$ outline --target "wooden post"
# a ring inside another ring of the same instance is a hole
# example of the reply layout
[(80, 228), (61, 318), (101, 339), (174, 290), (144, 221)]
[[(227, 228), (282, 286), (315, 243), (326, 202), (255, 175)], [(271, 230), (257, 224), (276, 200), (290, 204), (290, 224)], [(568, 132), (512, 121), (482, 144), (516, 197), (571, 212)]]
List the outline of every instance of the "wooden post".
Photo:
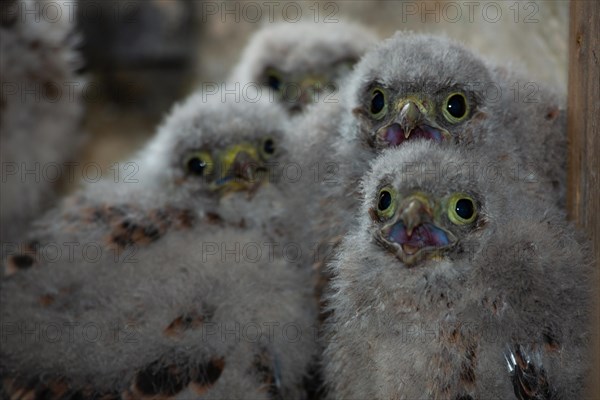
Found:
[[(568, 209), (570, 218), (591, 237), (598, 272), (594, 290), (597, 295), (600, 291), (600, 208), (600, 0), (571, 0), (570, 7), (568, 122), (569, 153)], [(597, 297), (594, 323), (594, 345), (595, 363), (590, 383), (590, 396), (594, 399), (600, 399), (600, 362), (600, 297)]]

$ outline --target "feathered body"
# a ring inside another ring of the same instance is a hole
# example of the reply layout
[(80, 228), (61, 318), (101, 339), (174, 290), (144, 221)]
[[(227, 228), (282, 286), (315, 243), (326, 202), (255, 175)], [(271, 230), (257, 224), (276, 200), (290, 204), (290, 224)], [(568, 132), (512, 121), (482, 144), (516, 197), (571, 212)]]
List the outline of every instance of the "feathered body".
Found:
[[(566, 114), (562, 98), (549, 89), (525, 78), (519, 72), (491, 64), (455, 41), (439, 36), (398, 32), (367, 52), (344, 83), (337, 103), (315, 105), (298, 121), (303, 130), (318, 138), (306, 153), (307, 163), (320, 165), (329, 180), (314, 187), (323, 201), (317, 205), (315, 236), (323, 243), (334, 244), (349, 228), (348, 221), (359, 206), (358, 183), (371, 161), (386, 148), (400, 147), (415, 140), (427, 140), (448, 143), (466, 150), (488, 152), (490, 162), (502, 164), (503, 179), (530, 183), (525, 189), (542, 200), (564, 205), (566, 174)], [(536, 93), (525, 97), (523, 86), (532, 83)], [(521, 85), (517, 95), (514, 83)]]
[[(552, 399), (581, 397), (584, 379), (589, 367), (590, 277), (593, 273), (588, 250), (561, 212), (530, 197), (520, 184), (490, 179), (479, 166), (488, 165), (489, 159), (485, 154), (421, 141), (385, 151), (373, 164), (363, 183), (363, 196), (358, 219), (353, 222), (331, 267), (334, 276), (329, 304), (333, 312), (327, 327), (329, 343), (325, 353), (325, 371), (332, 398), (458, 399), (495, 398)], [(466, 220), (459, 220), (455, 213), (464, 213), (464, 202), (447, 207), (457, 197), (471, 204), (473, 214)], [(523, 380), (524, 371), (534, 375)]]
[[(22, 251), (11, 255), (5, 262), (5, 278), (2, 283), (2, 323), (16, 329), (6, 335), (2, 348), (2, 374), (4, 390), (12, 395), (43, 392), (130, 398), (159, 396), (225, 398), (303, 397), (303, 380), (316, 351), (314, 324), (316, 309), (309, 284), (310, 270), (289, 260), (280, 248), (290, 240), (282, 227), (292, 227), (294, 217), (283, 214), (287, 183), (265, 175), (267, 160), (282, 163), (287, 155), (285, 114), (273, 104), (220, 103), (219, 99), (206, 100), (198, 93), (173, 111), (155, 137), (133, 162), (138, 173), (117, 183), (109, 181), (86, 187), (37, 223)], [(57, 326), (63, 335), (54, 342), (43, 338), (50, 326)], [(38, 329), (43, 339), (31, 339), (19, 329), (21, 325)], [(62, 256), (52, 259), (46, 250), (55, 246)], [(92, 328), (99, 334), (90, 339)]]
[[(2, 17), (0, 21), (0, 83), (2, 87), (2, 97), (0, 105), (0, 117), (2, 177), (2, 190), (0, 196), (0, 236), (3, 244), (17, 243), (27, 230), (29, 222), (43, 213), (54, 202), (60, 178), (68, 175), (65, 163), (74, 159), (82, 137), (80, 128), (83, 110), (80, 98), (84, 82), (74, 72), (80, 61), (74, 49), (77, 42), (73, 32), (73, 20), (64, 4), (42, 0), (38, 1), (23, 1), (9, 0), (1, 3)], [(58, 18), (50, 15), (50, 11), (60, 13)]]

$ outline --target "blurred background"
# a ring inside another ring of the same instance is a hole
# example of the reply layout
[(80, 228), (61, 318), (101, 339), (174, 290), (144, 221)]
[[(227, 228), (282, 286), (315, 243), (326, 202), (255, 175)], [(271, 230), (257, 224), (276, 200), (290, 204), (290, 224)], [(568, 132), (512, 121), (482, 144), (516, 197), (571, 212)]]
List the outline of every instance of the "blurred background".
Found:
[[(103, 171), (141, 146), (154, 132), (155, 128), (173, 104), (195, 90), (204, 82), (222, 82), (234, 66), (252, 33), (264, 25), (275, 22), (296, 23), (302, 21), (333, 23), (348, 20), (364, 24), (383, 39), (400, 30), (446, 34), (502, 64), (515, 65), (528, 70), (532, 81), (548, 83), (565, 92), (567, 79), (568, 1), (412, 1), (390, 0), (352, 1), (221, 1), (181, 0), (117, 1), (79, 0), (77, 7), (77, 28), (81, 37), (81, 52), (84, 58), (82, 73), (89, 82), (83, 96), (87, 107), (84, 126), (87, 137), (80, 161), (98, 163)], [(65, 190), (71, 190), (73, 185), (66, 185)]]
[[(83, 177), (82, 168), (93, 162), (107, 175), (115, 163), (126, 159), (153, 135), (157, 126), (176, 102), (181, 100), (207, 82), (220, 83), (226, 78), (239, 59), (241, 52), (253, 33), (265, 25), (276, 22), (294, 23), (303, 22), (336, 23), (340, 21), (353, 21), (364, 25), (384, 39), (399, 30), (444, 34), (458, 40), (496, 62), (526, 70), (532, 82), (551, 85), (566, 93), (568, 65), (569, 3), (565, 0), (543, 1), (539, 0), (463, 1), (436, 0), (416, 1), (393, 0), (309, 1), (262, 0), (252, 1), (168, 0), (38, 0), (44, 8), (47, 4), (62, 3), (63, 17), (75, 23), (75, 32), (82, 61), (78, 71), (84, 82), (82, 95), (85, 107), (81, 132), (84, 138), (83, 145), (75, 157), (74, 172), (63, 176)], [(78, 180), (69, 179), (58, 186), (63, 195), (78, 187)], [(12, 23), (4, 13), (0, 16), (0, 25), (10, 27)], [(33, 0), (24, 0), (28, 7), (32, 7)], [(0, 0), (5, 5), (17, 0)]]

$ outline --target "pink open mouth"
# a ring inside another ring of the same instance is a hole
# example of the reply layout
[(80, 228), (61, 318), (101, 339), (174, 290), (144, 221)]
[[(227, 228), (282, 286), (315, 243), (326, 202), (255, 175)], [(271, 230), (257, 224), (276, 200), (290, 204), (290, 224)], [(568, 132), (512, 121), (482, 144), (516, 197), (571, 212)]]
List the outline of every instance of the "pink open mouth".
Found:
[(389, 230), (385, 235), (386, 239), (392, 242), (399, 244), (404, 252), (409, 255), (414, 254), (424, 248), (441, 248), (449, 246), (452, 242), (445, 231), (432, 224), (428, 223), (421, 224), (414, 228), (410, 235), (402, 221), (397, 221)]
[(404, 130), (397, 122), (387, 127), (383, 135), (383, 140), (390, 146), (397, 146), (408, 140), (424, 139), (433, 140), (440, 143), (444, 138), (440, 130), (426, 125), (420, 125), (413, 129), (407, 139)]

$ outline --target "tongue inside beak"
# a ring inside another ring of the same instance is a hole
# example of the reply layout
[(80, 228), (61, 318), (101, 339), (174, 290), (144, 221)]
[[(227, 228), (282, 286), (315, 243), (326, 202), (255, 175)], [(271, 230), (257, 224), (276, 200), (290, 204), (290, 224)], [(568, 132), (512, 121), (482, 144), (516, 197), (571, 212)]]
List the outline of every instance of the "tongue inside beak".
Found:
[(443, 140), (443, 136), (440, 130), (431, 127), (427, 125), (422, 125), (416, 127), (411, 133), (410, 138), (416, 138), (414, 139), (422, 138), (424, 139), (433, 140), (437, 142), (441, 142)]
[(399, 244), (402, 248), (405, 254), (412, 255), (424, 248), (439, 248), (448, 246), (451, 242), (446, 233), (441, 229), (430, 223), (421, 224), (413, 228), (411, 235), (401, 220), (391, 227), (386, 236), (389, 241)]
[(427, 125), (420, 125), (408, 132), (405, 131), (400, 124), (394, 123), (385, 129), (383, 136), (383, 140), (390, 146), (397, 146), (408, 140), (419, 139), (424, 139), (433, 140), (440, 143), (444, 137), (439, 129), (434, 128)]
[(388, 127), (385, 131), (383, 139), (391, 146), (396, 146), (402, 144), (406, 140), (404, 131), (402, 127), (398, 124), (393, 124)]

